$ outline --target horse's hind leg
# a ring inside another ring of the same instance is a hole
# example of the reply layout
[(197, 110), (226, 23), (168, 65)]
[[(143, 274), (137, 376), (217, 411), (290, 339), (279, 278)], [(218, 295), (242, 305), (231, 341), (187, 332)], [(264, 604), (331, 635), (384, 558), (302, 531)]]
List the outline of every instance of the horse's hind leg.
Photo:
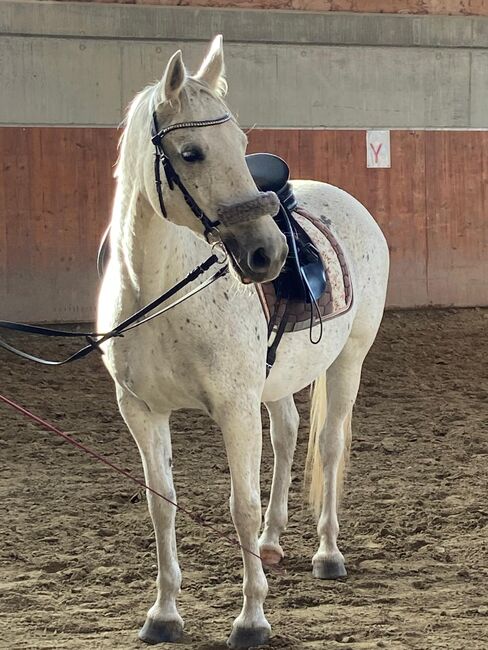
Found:
[[(337, 510), (342, 488), (344, 468), (349, 452), (352, 409), (356, 399), (359, 388), (362, 364), (372, 341), (351, 338), (335, 361), (327, 371), (327, 417), (319, 437), (319, 454), (315, 461), (322, 464), (323, 473), (319, 494), (321, 506), (317, 530), (320, 542), (319, 548), (313, 559), (313, 576), (323, 579), (335, 579), (346, 575), (344, 558), (337, 545), (339, 529)], [(322, 472), (318, 472), (316, 476), (320, 476)]]
[(284, 555), (280, 542), (280, 537), (286, 527), (288, 519), (288, 493), (291, 480), (291, 471), (296, 442), (299, 423), (299, 417), (292, 395), (284, 399), (266, 404), (270, 417), (270, 426), (271, 438), (274, 454), (274, 469), (269, 504), (266, 512), (264, 529), (259, 541), (261, 556), (266, 563), (273, 564), (278, 564)]
[[(183, 629), (183, 621), (176, 608), (176, 597), (180, 590), (181, 576), (177, 558), (175, 530), (175, 520), (176, 508), (148, 490), (147, 495), (148, 505), (154, 528), (157, 548), (158, 565), (157, 588), (157, 596), (155, 604), (149, 609), (145, 623), (139, 633), (139, 638), (150, 644), (176, 641), (181, 637)], [(171, 464), (171, 443), (169, 425), (169, 413), (164, 415), (152, 413), (145, 404), (118, 387), (117, 394), (120, 411), (138, 446), (140, 453), (147, 485), (173, 501), (176, 499), (173, 484)]]

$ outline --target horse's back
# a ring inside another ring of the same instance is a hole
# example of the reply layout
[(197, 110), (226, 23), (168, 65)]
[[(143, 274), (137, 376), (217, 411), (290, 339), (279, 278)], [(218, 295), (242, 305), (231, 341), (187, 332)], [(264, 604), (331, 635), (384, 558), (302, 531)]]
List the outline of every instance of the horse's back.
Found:
[[(374, 247), (378, 254), (387, 260), (388, 256), (388, 247), (384, 236), (379, 226), (371, 214), (363, 204), (353, 196), (344, 190), (331, 184), (309, 180), (294, 180), (292, 183), (299, 205), (305, 208), (325, 223), (337, 237), (344, 246), (352, 250), (363, 250), (365, 244)], [(358, 239), (358, 235), (365, 239)]]

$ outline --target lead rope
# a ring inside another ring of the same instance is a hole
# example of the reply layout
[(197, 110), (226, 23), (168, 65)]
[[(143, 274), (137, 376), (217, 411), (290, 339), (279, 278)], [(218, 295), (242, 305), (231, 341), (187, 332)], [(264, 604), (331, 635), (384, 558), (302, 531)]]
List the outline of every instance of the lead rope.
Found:
[(38, 424), (49, 431), (53, 432), (67, 442), (116, 472), (124, 476), (136, 484), (155, 495), (174, 507), (200, 526), (207, 528), (226, 541), (231, 545), (239, 548), (244, 552), (260, 560), (262, 564), (278, 574), (284, 574), (285, 570), (281, 567), (267, 563), (256, 553), (240, 544), (238, 540), (225, 533), (223, 533), (210, 523), (207, 522), (201, 514), (197, 514), (180, 505), (149, 486), (143, 481), (132, 475), (129, 471), (122, 468), (97, 452), (76, 440), (60, 429), (29, 411), (29, 410), (10, 399), (0, 394), (0, 401)]

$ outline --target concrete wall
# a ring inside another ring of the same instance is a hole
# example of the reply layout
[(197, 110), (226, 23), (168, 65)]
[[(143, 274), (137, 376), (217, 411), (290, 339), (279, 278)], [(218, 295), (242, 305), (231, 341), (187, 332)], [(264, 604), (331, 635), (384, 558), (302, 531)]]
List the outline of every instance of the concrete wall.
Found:
[[(132, 96), (146, 84), (160, 77), (169, 56), (180, 46), (190, 69), (198, 66), (210, 37), (223, 32), (230, 93), (229, 103), (244, 127), (256, 126), (251, 135), (251, 148), (269, 149), (291, 160), (293, 174), (336, 183), (359, 197), (377, 218), (389, 241), (393, 260), (388, 304), (395, 306), (488, 304), (488, 64), (488, 19), (472, 17), (382, 15), (162, 7), (105, 4), (0, 2), (0, 267), (0, 300), (3, 318), (41, 320), (84, 320), (92, 317), (97, 287), (94, 268), (97, 241), (108, 220), (112, 192), (111, 161), (115, 160), (116, 129)], [(365, 129), (373, 127), (392, 129), (392, 168), (382, 170), (366, 169)]]
[(4, 3), (0, 5), (0, 80), (2, 91), (0, 124), (24, 124), (105, 126), (118, 124), (129, 99), (146, 83), (161, 76), (166, 60), (180, 46), (191, 69), (201, 60), (207, 41), (217, 32), (223, 33), (226, 41), (225, 52), (230, 84), (229, 102), (244, 126), (338, 128), (363, 127), (414, 128), (484, 128), (487, 123), (485, 113), (488, 90), (488, 20), (469, 17), (340, 14), (143, 7), (91, 4)]

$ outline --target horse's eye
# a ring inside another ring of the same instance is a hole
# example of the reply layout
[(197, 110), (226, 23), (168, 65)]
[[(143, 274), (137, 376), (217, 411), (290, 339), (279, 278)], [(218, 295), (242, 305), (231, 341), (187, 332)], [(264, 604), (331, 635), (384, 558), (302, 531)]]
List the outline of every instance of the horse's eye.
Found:
[(191, 146), (184, 149), (181, 153), (182, 158), (186, 162), (191, 163), (204, 160), (204, 153), (200, 148), (195, 146)]

